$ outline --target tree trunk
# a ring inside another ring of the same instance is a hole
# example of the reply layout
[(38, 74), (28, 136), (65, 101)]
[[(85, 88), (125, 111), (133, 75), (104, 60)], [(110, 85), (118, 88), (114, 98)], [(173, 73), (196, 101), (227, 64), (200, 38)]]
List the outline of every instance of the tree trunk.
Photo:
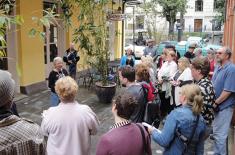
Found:
[(183, 40), (182, 39), (183, 30), (184, 26), (184, 18), (183, 20), (184, 16), (184, 15), (182, 11), (180, 13), (180, 23), (181, 29), (179, 29), (179, 41)]
[(174, 30), (174, 21), (172, 20), (170, 21), (169, 22), (169, 32), (168, 36), (169, 40), (173, 40)]

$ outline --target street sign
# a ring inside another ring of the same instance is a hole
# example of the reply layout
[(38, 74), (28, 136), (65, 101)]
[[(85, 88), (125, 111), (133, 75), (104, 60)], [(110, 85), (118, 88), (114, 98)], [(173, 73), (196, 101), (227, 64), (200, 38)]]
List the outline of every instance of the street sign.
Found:
[(107, 15), (107, 19), (111, 21), (123, 21), (125, 19), (126, 15), (125, 14), (117, 13), (110, 13), (108, 14)]

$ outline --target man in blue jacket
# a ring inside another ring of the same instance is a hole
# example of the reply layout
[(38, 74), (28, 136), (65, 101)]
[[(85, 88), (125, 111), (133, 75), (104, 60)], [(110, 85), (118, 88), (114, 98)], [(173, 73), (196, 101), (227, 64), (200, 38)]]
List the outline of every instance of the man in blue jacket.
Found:
[(74, 79), (76, 79), (77, 61), (78, 62), (80, 58), (79, 54), (78, 56), (78, 52), (79, 51), (75, 50), (74, 45), (75, 47), (74, 43), (71, 43), (70, 46), (70, 48), (65, 51), (65, 54), (63, 58), (63, 61), (67, 63), (65, 64), (69, 66), (68, 67), (69, 75)]

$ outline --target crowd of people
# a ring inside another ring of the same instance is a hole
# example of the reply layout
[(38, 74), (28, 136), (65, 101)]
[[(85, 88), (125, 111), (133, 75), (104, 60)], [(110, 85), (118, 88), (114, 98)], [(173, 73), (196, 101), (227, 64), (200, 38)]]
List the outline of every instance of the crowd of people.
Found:
[[(152, 154), (151, 147), (151, 139), (164, 148), (163, 154), (168, 155), (193, 154), (204, 155), (204, 143), (207, 138), (212, 137), (214, 144), (214, 155), (227, 155), (226, 139), (227, 139), (235, 101), (235, 86), (232, 81), (235, 77), (235, 66), (230, 60), (232, 53), (229, 48), (223, 47), (217, 50), (209, 49), (207, 56), (200, 55), (200, 49), (196, 49), (190, 45), (189, 50), (185, 55), (180, 57), (173, 44), (165, 47), (157, 62), (154, 56), (158, 55), (157, 51), (146, 49), (146, 55), (141, 58), (141, 63), (135, 65), (135, 60), (131, 54), (131, 49), (128, 49), (126, 57), (122, 59), (118, 74), (122, 86), (125, 87), (123, 92), (119, 94), (113, 99), (111, 111), (114, 118), (114, 122), (109, 131), (100, 137), (96, 150), (96, 155), (137, 155)], [(40, 154), (57, 155), (87, 155), (91, 154), (91, 136), (96, 134), (99, 126), (99, 122), (96, 115), (89, 106), (78, 103), (75, 98), (78, 93), (78, 86), (70, 66), (69, 67), (69, 74), (63, 66), (63, 60), (67, 63), (76, 63), (80, 59), (75, 55), (73, 46), (72, 44), (66, 58), (56, 57), (54, 60), (54, 67), (49, 76), (49, 87), (51, 90), (51, 107), (47, 110), (43, 111), (41, 127), (31, 121), (17, 116), (15, 106), (13, 102), (15, 85), (10, 73), (9, 72), (0, 70), (0, 134), (2, 138), (0, 140), (0, 154), (30, 154), (35, 155)], [(69, 56), (73, 53), (74, 55), (71, 62)], [(162, 126), (158, 126), (162, 121)]]

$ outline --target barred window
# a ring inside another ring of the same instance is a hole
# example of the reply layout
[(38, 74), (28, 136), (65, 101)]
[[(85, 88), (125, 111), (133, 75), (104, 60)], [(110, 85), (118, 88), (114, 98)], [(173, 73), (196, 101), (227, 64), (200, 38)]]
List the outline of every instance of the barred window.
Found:
[(195, 11), (203, 11), (203, 0), (196, 0), (195, 3)]

